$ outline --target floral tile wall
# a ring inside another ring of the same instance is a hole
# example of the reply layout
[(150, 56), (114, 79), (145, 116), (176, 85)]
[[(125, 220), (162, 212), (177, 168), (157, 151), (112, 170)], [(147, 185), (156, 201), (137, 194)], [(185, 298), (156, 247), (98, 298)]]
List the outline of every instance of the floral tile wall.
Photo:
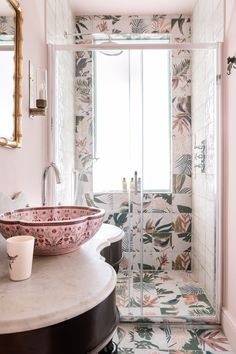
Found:
[[(127, 193), (108, 193), (94, 194), (92, 189), (93, 183), (93, 131), (94, 127), (93, 106), (93, 61), (91, 52), (81, 52), (76, 54), (75, 69), (76, 75), (75, 80), (76, 94), (75, 103), (76, 125), (76, 167), (80, 173), (80, 192), (83, 198), (79, 201), (86, 204), (99, 206), (106, 210), (106, 222), (114, 224), (124, 229), (126, 236), (123, 242), (124, 258), (121, 268), (139, 271), (142, 260), (144, 269), (149, 270), (168, 270), (175, 269), (187, 271), (191, 270), (191, 169), (192, 163), (191, 148), (191, 53), (187, 50), (173, 50), (171, 59), (172, 71), (172, 178), (173, 184), (171, 193), (145, 193), (142, 197), (131, 192), (129, 204), (129, 197)], [(169, 37), (171, 43), (182, 43), (191, 41), (191, 23), (190, 18), (182, 15), (174, 16), (159, 15), (141, 16), (105, 16), (82, 16), (76, 18), (76, 30), (78, 34), (77, 41), (84, 41), (89, 39), (88, 35), (94, 33), (127, 34), (147, 36), (153, 34), (162, 34)]]

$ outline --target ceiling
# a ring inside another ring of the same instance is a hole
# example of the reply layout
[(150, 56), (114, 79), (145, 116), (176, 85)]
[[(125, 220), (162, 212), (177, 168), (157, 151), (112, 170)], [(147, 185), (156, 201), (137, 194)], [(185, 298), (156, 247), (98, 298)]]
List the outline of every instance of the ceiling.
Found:
[(0, 16), (13, 16), (15, 12), (12, 7), (12, 6), (9, 5), (8, 1), (4, 0), (0, 0)]
[(106, 14), (117, 15), (139, 15), (162, 14), (185, 14), (189, 15), (192, 14), (195, 4), (198, 0), (70, 0), (73, 11), (75, 15), (102, 15)]

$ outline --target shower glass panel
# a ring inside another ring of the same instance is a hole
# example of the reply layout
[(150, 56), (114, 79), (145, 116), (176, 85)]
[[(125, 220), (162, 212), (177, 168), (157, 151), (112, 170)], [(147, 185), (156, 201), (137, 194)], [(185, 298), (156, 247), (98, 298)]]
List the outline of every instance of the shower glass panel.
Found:
[[(186, 321), (193, 323), (219, 322), (220, 284), (215, 280), (220, 278), (220, 240), (218, 219), (219, 199), (219, 100), (220, 82), (215, 79), (219, 77), (218, 64), (219, 51), (216, 46), (197, 48), (172, 48), (166, 39), (156, 43), (156, 48), (145, 49), (143, 42), (140, 49), (87, 50), (82, 51), (54, 49), (54, 80), (55, 94), (52, 112), (54, 117), (55, 158), (67, 180), (56, 192), (56, 201), (64, 204), (69, 202), (100, 207), (106, 210), (105, 222), (116, 225), (126, 231), (123, 243), (123, 259), (120, 265), (117, 283), (117, 304), (123, 321), (144, 320), (173, 322)], [(76, 79), (66, 86), (69, 75), (63, 69), (67, 56), (74, 56), (70, 73)], [(71, 87), (68, 98), (63, 92), (64, 87)], [(166, 47), (157, 48), (164, 43)], [(69, 184), (71, 192), (67, 193)]]
[[(143, 254), (143, 224), (144, 220), (143, 211), (143, 194), (147, 200), (150, 193), (171, 192), (170, 155), (171, 138), (170, 133), (171, 112), (170, 69), (170, 53), (168, 49), (160, 50), (109, 51), (98, 51), (93, 53), (94, 65), (93, 77), (94, 83), (94, 155), (96, 159), (93, 168), (93, 190), (96, 198), (105, 198), (110, 194), (112, 199), (112, 210), (108, 217), (109, 221), (125, 229), (126, 235), (123, 241), (124, 261), (124, 272), (121, 271), (118, 279), (117, 292), (125, 305), (122, 312), (127, 316), (141, 316), (143, 309), (143, 283), (141, 274), (143, 270), (143, 257), (152, 257), (147, 250)], [(153, 270), (152, 260), (145, 264), (145, 270)], [(126, 181), (128, 187), (122, 189), (122, 181)], [(146, 242), (150, 236), (146, 234)], [(166, 228), (172, 228), (169, 223)], [(163, 43), (169, 43), (166, 39)]]

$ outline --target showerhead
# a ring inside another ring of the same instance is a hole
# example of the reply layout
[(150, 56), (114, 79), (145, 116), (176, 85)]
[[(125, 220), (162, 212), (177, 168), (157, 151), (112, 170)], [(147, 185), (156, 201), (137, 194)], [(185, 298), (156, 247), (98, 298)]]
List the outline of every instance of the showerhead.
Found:
[[(114, 50), (108, 50), (106, 51), (100, 51), (100, 53), (101, 53), (108, 56), (118, 56), (122, 54), (123, 52), (123, 50), (118, 51)], [(112, 44), (116, 44), (116, 42), (113, 42), (110, 37), (109, 35), (109, 40), (104, 42), (100, 42), (104, 45), (108, 45), (112, 43)]]

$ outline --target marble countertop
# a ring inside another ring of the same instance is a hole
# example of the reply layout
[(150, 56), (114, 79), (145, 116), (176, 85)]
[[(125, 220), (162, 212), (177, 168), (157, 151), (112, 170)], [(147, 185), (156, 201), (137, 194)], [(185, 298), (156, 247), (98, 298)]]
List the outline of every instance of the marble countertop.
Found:
[(32, 276), (27, 280), (18, 282), (14, 282), (9, 279), (7, 256), (6, 255), (6, 240), (0, 235), (0, 334), (20, 332), (44, 327), (64, 321), (86, 312), (106, 299), (113, 290), (116, 284), (116, 274), (113, 268), (108, 264), (104, 260), (100, 253), (102, 249), (123, 238), (124, 234), (122, 230), (117, 227), (107, 224), (103, 224), (101, 228), (95, 236), (77, 251), (72, 253), (56, 256), (42, 256), (34, 257), (33, 261)]

